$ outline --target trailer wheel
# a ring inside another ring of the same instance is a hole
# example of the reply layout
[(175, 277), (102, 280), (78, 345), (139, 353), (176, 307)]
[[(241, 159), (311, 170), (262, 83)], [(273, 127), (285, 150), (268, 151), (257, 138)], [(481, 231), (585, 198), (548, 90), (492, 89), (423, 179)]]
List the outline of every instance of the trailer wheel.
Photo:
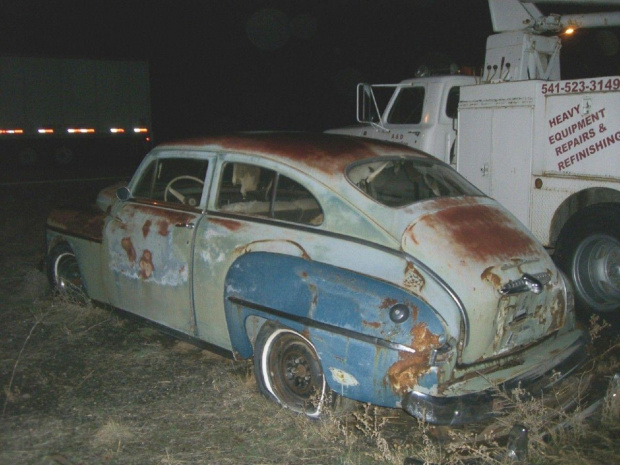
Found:
[(67, 297), (71, 300), (81, 304), (87, 303), (88, 299), (83, 283), (81, 274), (75, 254), (69, 245), (64, 242), (55, 246), (50, 252), (47, 259), (47, 276), (53, 291), (59, 294)]
[(268, 398), (293, 411), (304, 414), (312, 418), (318, 418), (326, 399), (330, 397), (317, 353), (311, 342), (300, 334), (289, 329), (266, 322), (261, 329), (256, 340), (254, 360), (254, 370), (260, 392)]
[(595, 312), (618, 312), (620, 308), (620, 206), (609, 205), (589, 207), (568, 222), (563, 229), (558, 245), (557, 262), (572, 280), (579, 311), (585, 316)]

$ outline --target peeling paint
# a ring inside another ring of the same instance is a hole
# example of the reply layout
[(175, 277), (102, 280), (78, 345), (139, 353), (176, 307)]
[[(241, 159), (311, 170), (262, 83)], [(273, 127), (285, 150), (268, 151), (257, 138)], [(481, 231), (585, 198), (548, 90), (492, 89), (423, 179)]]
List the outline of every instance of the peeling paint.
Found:
[(509, 219), (505, 212), (495, 206), (485, 205), (470, 205), (465, 204), (439, 210), (432, 214), (428, 214), (415, 224), (419, 227), (422, 223), (446, 238), (448, 242), (458, 246), (464, 258), (471, 258), (482, 262), (491, 259), (508, 259), (518, 256), (527, 256), (540, 253), (540, 248), (530, 234)]
[(146, 238), (148, 236), (152, 222), (151, 220), (146, 220), (142, 228), (142, 233), (144, 238)]
[(97, 209), (90, 209), (88, 210), (53, 210), (50, 214), (47, 220), (47, 226), (50, 228), (63, 231), (68, 231), (75, 235), (81, 236), (85, 238), (90, 239), (96, 242), (102, 242), (103, 228), (105, 217), (105, 213)]
[(231, 231), (236, 231), (242, 228), (243, 226), (242, 222), (227, 219), (217, 218), (213, 218), (209, 220), (209, 221), (214, 224), (219, 225)]
[(129, 262), (133, 263), (136, 261), (137, 255), (133, 245), (130, 237), (126, 237), (121, 240), (121, 245), (122, 247), (125, 251)]
[(404, 271), (404, 279), (403, 284), (405, 288), (417, 294), (421, 293), (425, 285), (425, 281), (423, 276), (421, 274), (416, 268), (414, 264), (408, 261), (406, 267)]
[(366, 327), (369, 327), (377, 329), (382, 326), (380, 322), (372, 322), (364, 320), (362, 320), (362, 324)]
[(391, 298), (385, 298), (379, 307), (379, 309), (383, 310), (391, 308), (394, 305), (399, 302), (395, 299)]
[(140, 277), (144, 279), (148, 279), (152, 276), (154, 269), (152, 258), (152, 253), (148, 250), (144, 250), (139, 262), (140, 270)]
[(158, 234), (161, 236), (168, 236), (170, 232), (169, 227), (170, 223), (166, 220), (159, 220), (157, 224), (158, 224)]
[(329, 369), (335, 382), (343, 386), (347, 387), (358, 386), (359, 382), (354, 376), (338, 368), (330, 367)]
[(411, 347), (416, 351), (415, 353), (401, 352), (399, 356), (399, 360), (388, 369), (387, 377), (394, 392), (402, 394), (414, 388), (418, 382), (419, 378), (430, 371), (430, 367), (429, 362), (432, 349), (439, 346), (439, 336), (431, 332), (425, 323), (419, 323), (413, 327), (411, 331), (412, 339)]
[(484, 281), (489, 282), (495, 289), (499, 290), (502, 285), (501, 278), (496, 274), (493, 271), (495, 267), (491, 266), (486, 268), (481, 275), (481, 280)]

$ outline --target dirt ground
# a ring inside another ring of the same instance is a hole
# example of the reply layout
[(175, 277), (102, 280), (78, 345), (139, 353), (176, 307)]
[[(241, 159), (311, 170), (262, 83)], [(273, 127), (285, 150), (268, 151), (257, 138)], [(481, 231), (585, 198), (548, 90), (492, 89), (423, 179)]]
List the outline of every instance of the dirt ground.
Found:
[[(42, 266), (45, 218), (53, 206), (92, 202), (98, 190), (116, 179), (0, 185), (0, 377), (0, 464), (76, 464), (333, 464), (405, 463), (406, 457), (417, 456), (443, 463), (460, 463), (450, 458), (450, 445), (433, 443), (433, 432), (400, 412), (357, 405), (351, 414), (330, 413), (325, 421), (312, 421), (293, 414), (269, 402), (258, 393), (250, 362), (233, 362), (171, 338), (151, 328), (118, 315), (113, 310), (91, 305), (82, 306), (51, 296)], [(529, 425), (539, 439), (532, 438), (532, 463), (576, 463), (599, 464), (615, 463), (620, 454), (618, 406), (610, 403), (604, 420), (573, 425), (568, 432), (548, 434), (543, 441), (540, 432), (550, 424)], [(604, 361), (605, 368), (595, 375), (606, 383), (611, 373), (618, 370), (618, 350), (613, 340), (606, 339), (594, 355)], [(491, 453), (495, 445), (468, 445), (458, 452), (478, 459), (475, 463), (501, 463), (501, 456)], [(540, 412), (534, 404), (520, 421), (540, 421)]]

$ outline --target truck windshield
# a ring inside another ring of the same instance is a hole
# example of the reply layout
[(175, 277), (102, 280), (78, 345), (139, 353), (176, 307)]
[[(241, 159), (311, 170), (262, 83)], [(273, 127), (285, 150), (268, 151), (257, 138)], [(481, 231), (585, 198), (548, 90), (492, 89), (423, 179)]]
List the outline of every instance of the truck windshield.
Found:
[(387, 118), (387, 123), (394, 124), (419, 124), (422, 118), (425, 93), (424, 87), (402, 87), (399, 91), (394, 102)]
[(434, 198), (470, 195), (479, 196), (483, 194), (456, 172), (446, 165), (430, 160), (408, 159), (375, 159), (354, 163), (347, 168), (347, 177), (357, 188), (381, 204), (391, 207), (402, 207), (420, 201)]

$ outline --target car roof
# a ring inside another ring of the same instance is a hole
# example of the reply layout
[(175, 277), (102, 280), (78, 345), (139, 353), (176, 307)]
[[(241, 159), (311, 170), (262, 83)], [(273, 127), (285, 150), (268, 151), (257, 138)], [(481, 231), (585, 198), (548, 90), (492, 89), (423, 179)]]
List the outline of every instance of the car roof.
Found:
[(431, 156), (400, 144), (378, 141), (372, 139), (321, 133), (285, 132), (251, 132), (182, 140), (159, 145), (157, 149), (162, 150), (169, 148), (179, 149), (181, 148), (220, 152), (231, 152), (266, 158), (298, 169), (302, 169), (317, 175), (321, 173), (331, 175), (344, 172), (345, 167), (355, 161), (373, 158), (379, 156), (411, 156), (429, 158)]

